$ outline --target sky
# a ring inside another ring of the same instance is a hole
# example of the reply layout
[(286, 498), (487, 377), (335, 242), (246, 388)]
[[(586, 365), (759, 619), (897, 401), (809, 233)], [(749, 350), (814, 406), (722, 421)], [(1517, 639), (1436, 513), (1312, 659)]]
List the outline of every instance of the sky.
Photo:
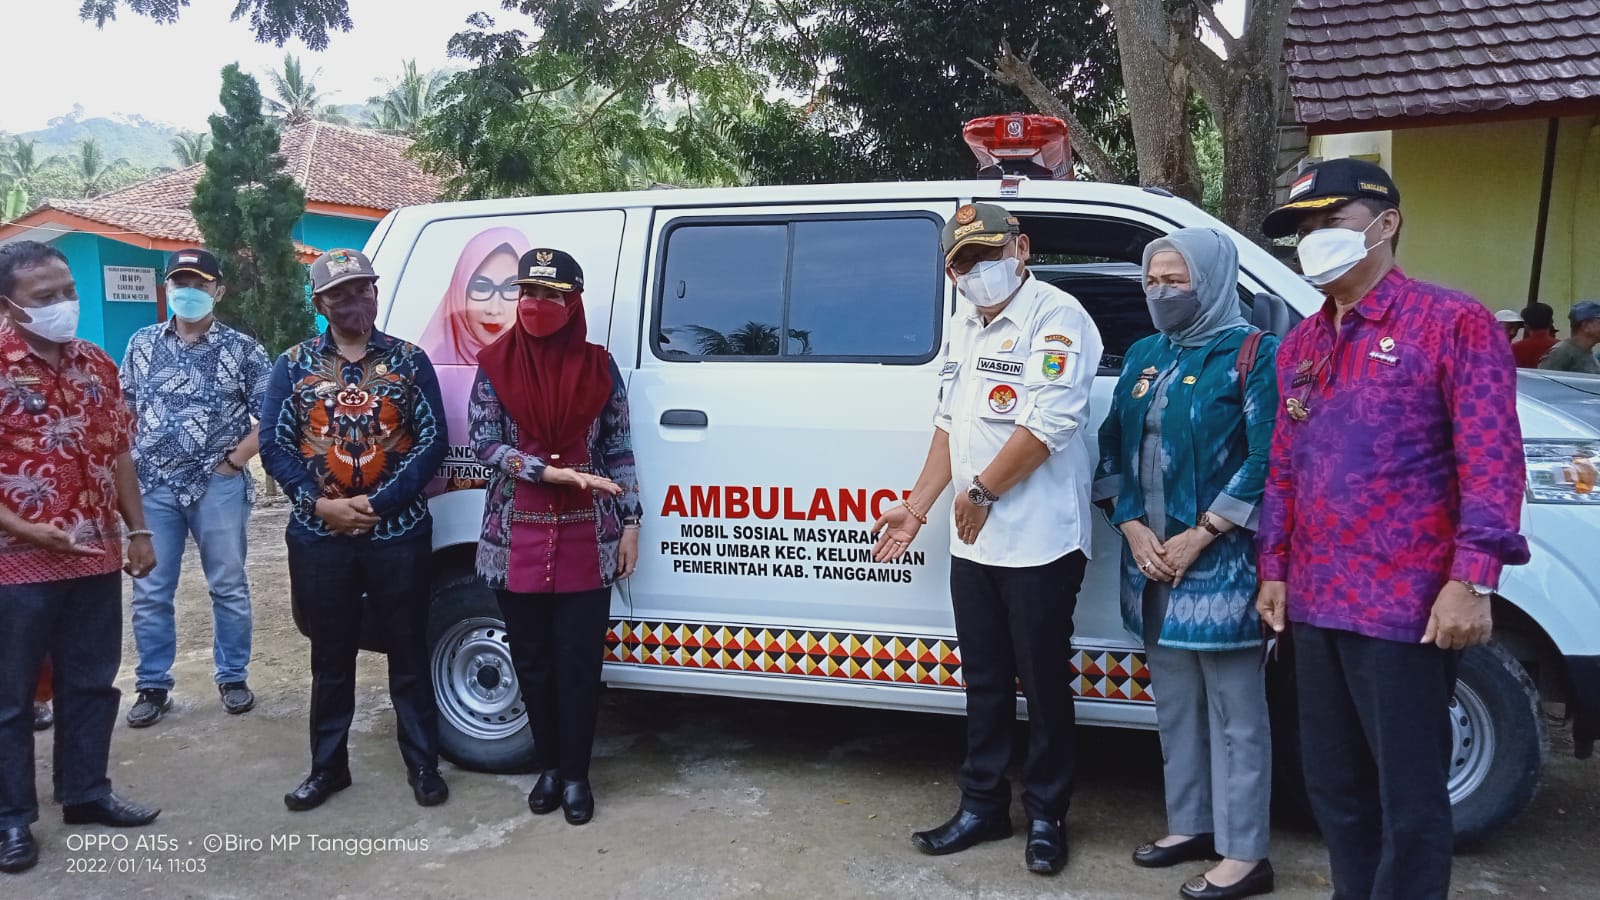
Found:
[[(450, 65), (445, 43), (473, 12), (490, 11), (500, 27), (526, 26), (524, 17), (500, 10), (498, 0), (349, 0), (354, 29), (348, 33), (332, 32), (328, 51), (312, 53), (296, 40), (281, 48), (254, 43), (247, 21), (229, 22), (232, 0), (194, 0), (175, 25), (161, 25), (125, 10), (102, 30), (77, 18), (78, 0), (1, 0), (0, 33), (8, 37), (0, 65), (8, 86), (0, 95), (0, 131), (23, 132), (43, 128), (49, 119), (70, 113), (77, 103), (87, 116), (137, 115), (192, 131), (206, 130), (208, 115), (217, 110), (221, 68), (233, 61), (265, 82), (266, 72), (279, 67), (286, 51), (300, 56), (308, 73), (321, 69), (317, 83), (332, 103), (359, 103), (380, 92), (384, 82), (398, 77), (403, 60), (415, 58), (422, 72)], [(1223, 20), (1235, 28), (1245, 0), (1224, 0), (1219, 5)]]
[(333, 103), (360, 103), (380, 92), (384, 81), (398, 78), (403, 60), (415, 58), (421, 71), (450, 66), (445, 44), (473, 12), (490, 11), (502, 28), (527, 22), (521, 15), (501, 12), (498, 0), (350, 0), (353, 31), (331, 33), (329, 50), (314, 54), (294, 39), (283, 48), (255, 43), (247, 21), (229, 22), (232, 0), (194, 0), (174, 25), (159, 25), (124, 8), (103, 30), (78, 18), (79, 0), (0, 0), (0, 33), (8, 37), (0, 61), (8, 85), (0, 95), (0, 130), (19, 132), (35, 130), (80, 104), (87, 116), (138, 115), (193, 131), (205, 130), (207, 117), (217, 110), (221, 68), (234, 61), (264, 82), (267, 71), (280, 67), (285, 51), (300, 56), (307, 72), (323, 69), (316, 82)]

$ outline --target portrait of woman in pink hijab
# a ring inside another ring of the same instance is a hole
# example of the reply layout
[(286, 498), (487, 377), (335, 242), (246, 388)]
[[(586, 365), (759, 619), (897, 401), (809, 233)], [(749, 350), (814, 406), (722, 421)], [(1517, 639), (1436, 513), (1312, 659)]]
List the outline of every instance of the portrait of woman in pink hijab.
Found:
[(505, 226), (485, 230), (469, 240), (460, 255), (443, 299), (423, 334), (420, 344), (434, 365), (476, 366), (479, 351), (516, 325), (518, 287), (515, 282), (519, 257), (530, 248), (529, 240), (519, 231)]

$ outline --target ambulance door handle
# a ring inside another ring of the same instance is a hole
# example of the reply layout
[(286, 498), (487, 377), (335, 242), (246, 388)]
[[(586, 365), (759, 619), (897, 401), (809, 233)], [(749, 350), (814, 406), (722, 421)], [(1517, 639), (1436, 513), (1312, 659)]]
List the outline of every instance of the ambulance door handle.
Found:
[(690, 427), (703, 428), (708, 426), (708, 417), (704, 411), (688, 409), (670, 409), (663, 412), (660, 418), (660, 424), (667, 426)]

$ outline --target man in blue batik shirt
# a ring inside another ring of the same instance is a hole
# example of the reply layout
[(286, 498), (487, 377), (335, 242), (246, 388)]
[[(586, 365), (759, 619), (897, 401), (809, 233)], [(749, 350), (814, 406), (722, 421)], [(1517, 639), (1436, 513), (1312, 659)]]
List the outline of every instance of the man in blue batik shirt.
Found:
[(183, 249), (172, 255), (166, 274), (169, 321), (140, 329), (131, 339), (119, 374), (125, 397), (136, 421), (132, 451), (159, 562), (149, 577), (133, 582), (132, 619), (139, 660), (136, 675), (137, 698), (126, 719), (131, 727), (141, 728), (156, 724), (171, 706), (176, 639), (174, 599), (188, 537), (194, 538), (212, 599), (214, 676), (224, 708), (233, 715), (253, 709), (255, 699), (246, 682), (253, 623), (246, 563), (246, 529), (253, 499), (253, 483), (245, 468), (258, 449), (258, 418), (271, 363), (260, 343), (216, 320), (213, 307), (225, 294), (219, 262), (202, 249)]

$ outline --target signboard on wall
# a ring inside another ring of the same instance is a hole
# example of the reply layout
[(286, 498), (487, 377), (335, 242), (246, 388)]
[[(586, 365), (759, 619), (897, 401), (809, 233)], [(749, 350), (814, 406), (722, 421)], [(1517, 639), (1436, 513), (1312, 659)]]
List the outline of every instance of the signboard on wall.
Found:
[(103, 266), (105, 300), (120, 302), (157, 302), (157, 292), (158, 276), (157, 270), (150, 268), (119, 266)]

